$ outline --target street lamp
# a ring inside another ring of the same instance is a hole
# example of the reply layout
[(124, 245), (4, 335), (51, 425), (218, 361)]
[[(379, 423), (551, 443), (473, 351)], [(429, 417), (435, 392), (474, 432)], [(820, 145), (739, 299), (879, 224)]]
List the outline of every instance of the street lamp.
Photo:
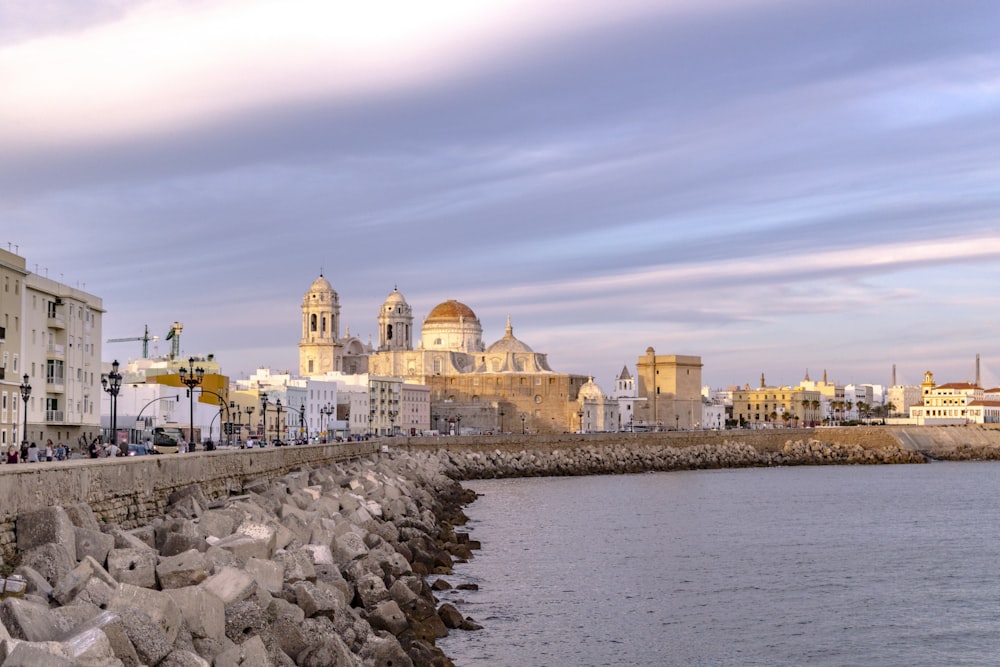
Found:
[(116, 359), (112, 365), (112, 372), (102, 376), (101, 383), (104, 390), (110, 395), (111, 437), (113, 442), (117, 443), (117, 432), (116, 428), (117, 424), (117, 399), (121, 386), (122, 375), (118, 372), (120, 363)]
[(520, 418), (522, 422), (522, 435), (526, 434), (525, 433), (525, 427), (526, 415), (522, 413), (520, 416)]
[(255, 406), (246, 406), (245, 411), (247, 415), (247, 419), (248, 423), (247, 425), (248, 431), (248, 439), (252, 433), (252, 426), (251, 417), (255, 409)]
[(279, 442), (281, 441), (281, 420), (282, 404), (279, 398), (276, 401), (276, 409), (277, 417), (275, 425), (276, 437)]
[(329, 433), (328, 433), (330, 417), (334, 414), (335, 408), (328, 403), (324, 407), (320, 408), (320, 412), (325, 418), (325, 425), (323, 425), (323, 431), (324, 435), (323, 440), (324, 443), (328, 442)]
[(432, 419), (435, 425), (435, 432), (436, 430), (440, 436), (440, 431), (439, 426), (440, 416), (436, 415), (435, 414), (432, 418)]
[(395, 420), (397, 413), (391, 410), (388, 414), (391, 424), (390, 437), (394, 437), (396, 433), (395, 432)]
[(266, 393), (262, 393), (260, 397), (260, 403), (262, 411), (262, 434), (265, 445), (267, 441), (267, 435), (266, 416), (268, 401), (267, 403), (267, 398), (268, 398)]
[(23, 377), (23, 381), (19, 388), (20, 388), (20, 393), (24, 407), (24, 415), (22, 437), (22, 442), (26, 445), (28, 441), (27, 421), (28, 411), (28, 400), (30, 396), (32, 387), (29, 383), (29, 376), (26, 372)]
[(501, 435), (504, 431), (503, 426), (503, 419), (505, 415), (505, 413), (503, 409), (502, 408), (499, 412), (500, 420), (500, 428), (499, 430)]
[(581, 433), (584, 432), (583, 421), (584, 411), (583, 413), (582, 407), (579, 411), (578, 409), (577, 415), (579, 419), (579, 429)]
[(459, 436), (461, 435), (460, 424), (461, 420), (461, 416), (456, 416), (454, 419), (456, 426), (456, 428), (455, 435)]
[[(233, 440), (231, 444), (235, 445), (241, 435), (242, 425), (242, 410), (238, 409), (235, 409), (236, 419), (237, 417), (236, 427), (233, 433)], [(230, 401), (231, 410), (232, 409), (236, 408), (234, 401)]]
[(194, 449), (193, 420), (193, 389), (203, 382), (205, 371), (202, 367), (194, 368), (194, 358), (189, 356), (189, 368), (180, 367), (178, 371), (181, 382), (188, 387), (190, 419), (190, 423), (189, 436), (188, 440), (190, 449)]

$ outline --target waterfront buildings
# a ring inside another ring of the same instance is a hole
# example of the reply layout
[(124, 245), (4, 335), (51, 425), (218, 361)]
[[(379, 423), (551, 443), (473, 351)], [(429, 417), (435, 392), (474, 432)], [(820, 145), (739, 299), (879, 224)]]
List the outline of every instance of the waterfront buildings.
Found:
[[(42, 444), (47, 438), (68, 443), (96, 437), (99, 433), (101, 385), (101, 337), (103, 310), (101, 299), (80, 289), (27, 270), (24, 258), (10, 251), (0, 250), (0, 391), (0, 447), (27, 440)], [(25, 412), (20, 387), (24, 382), (31, 387)]]

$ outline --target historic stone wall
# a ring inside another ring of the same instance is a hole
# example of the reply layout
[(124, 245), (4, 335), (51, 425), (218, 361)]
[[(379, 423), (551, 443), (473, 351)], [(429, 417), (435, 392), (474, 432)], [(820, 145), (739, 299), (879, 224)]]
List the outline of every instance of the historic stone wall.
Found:
[(375, 441), (370, 442), (242, 450), (223, 450), (169, 455), (76, 460), (60, 462), (0, 466), (0, 552), (8, 556), (14, 541), (14, 522), (18, 514), (58, 505), (88, 504), (100, 520), (116, 523), (126, 528), (138, 526), (161, 514), (171, 493), (197, 483), (209, 497), (239, 493), (246, 482), (264, 477), (276, 477), (306, 466), (346, 460), (374, 452), (380, 445)]

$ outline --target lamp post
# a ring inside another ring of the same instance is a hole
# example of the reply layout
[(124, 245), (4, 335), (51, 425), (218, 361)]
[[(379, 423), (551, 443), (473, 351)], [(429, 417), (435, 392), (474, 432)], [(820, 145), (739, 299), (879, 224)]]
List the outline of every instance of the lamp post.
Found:
[(323, 440), (324, 443), (328, 442), (329, 433), (328, 433), (330, 417), (334, 414), (335, 408), (331, 405), (328, 402), (324, 407), (320, 408), (320, 412), (325, 418), (325, 424), (323, 425), (323, 431), (324, 435)]
[(520, 418), (522, 422), (522, 435), (524, 435), (526, 431), (525, 432), (525, 427), (526, 415), (522, 413), (520, 416)]
[(108, 393), (110, 397), (111, 437), (113, 442), (117, 445), (117, 418), (117, 399), (121, 386), (122, 375), (118, 372), (120, 363), (116, 360), (112, 363), (112, 371), (108, 374), (102, 376), (101, 383), (104, 391)]
[(432, 418), (433, 421), (435, 426), (435, 431), (437, 431), (438, 435), (440, 435), (439, 424), (440, 418), (441, 417), (437, 415), (433, 415)]
[(193, 389), (203, 382), (205, 371), (202, 367), (194, 368), (194, 358), (189, 356), (189, 368), (180, 367), (178, 371), (181, 382), (188, 387), (190, 424), (188, 441), (190, 449), (193, 449), (194, 438), (193, 431)]
[(279, 398), (276, 401), (276, 410), (277, 416), (275, 425), (276, 437), (277, 441), (281, 443), (281, 422), (282, 404)]
[(231, 410), (235, 409), (236, 421), (236, 427), (233, 432), (232, 436), (231, 445), (235, 445), (238, 440), (241, 433), (242, 423), (241, 417), (242, 415), (242, 410), (236, 408), (234, 401), (230, 401)]
[(248, 437), (249, 439), (251, 432), (251, 425), (252, 427), (251, 417), (255, 409), (255, 406), (246, 406), (245, 411), (247, 415), (247, 419)]
[(390, 437), (394, 437), (396, 433), (395, 430), (395, 419), (398, 414), (394, 411), (389, 411), (388, 415), (390, 419), (391, 428), (390, 433)]
[(500, 434), (503, 434), (504, 431), (503, 426), (503, 420), (505, 413), (503, 409), (502, 408), (499, 412), (500, 420)]
[(22, 436), (22, 443), (27, 444), (28, 440), (27, 422), (28, 410), (28, 400), (30, 396), (32, 387), (29, 383), (29, 376), (26, 372), (23, 377), (23, 381), (19, 388), (24, 408), (24, 414)]
[(267, 398), (268, 398), (266, 393), (262, 393), (260, 397), (260, 404), (262, 412), (262, 435), (265, 445), (267, 440), (267, 433), (266, 416), (268, 401), (267, 403)]
[(461, 421), (461, 417), (460, 415), (455, 417), (456, 428), (456, 432), (455, 435), (460, 437), (461, 433), (460, 426)]

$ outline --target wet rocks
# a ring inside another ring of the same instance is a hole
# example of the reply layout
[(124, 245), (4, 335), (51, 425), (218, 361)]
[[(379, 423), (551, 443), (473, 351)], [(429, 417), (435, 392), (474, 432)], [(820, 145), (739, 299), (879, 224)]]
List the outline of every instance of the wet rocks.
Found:
[(456, 535), (453, 526), (466, 520), (460, 509), (475, 497), (441, 472), (441, 466), (404, 453), (392, 452), (345, 465), (303, 470), (243, 488), (246, 495), (210, 500), (197, 487), (178, 489), (164, 515), (133, 531), (98, 523), (86, 507), (49, 507), (17, 517), (20, 574), (28, 587), (23, 599), (11, 597), (0, 602), (0, 656), (5, 664), (98, 665), (451, 665), (434, 643), (452, 628), (475, 627), (449, 605), (441, 608), (421, 574), (449, 572), (456, 553), (467, 559), (474, 544)]

